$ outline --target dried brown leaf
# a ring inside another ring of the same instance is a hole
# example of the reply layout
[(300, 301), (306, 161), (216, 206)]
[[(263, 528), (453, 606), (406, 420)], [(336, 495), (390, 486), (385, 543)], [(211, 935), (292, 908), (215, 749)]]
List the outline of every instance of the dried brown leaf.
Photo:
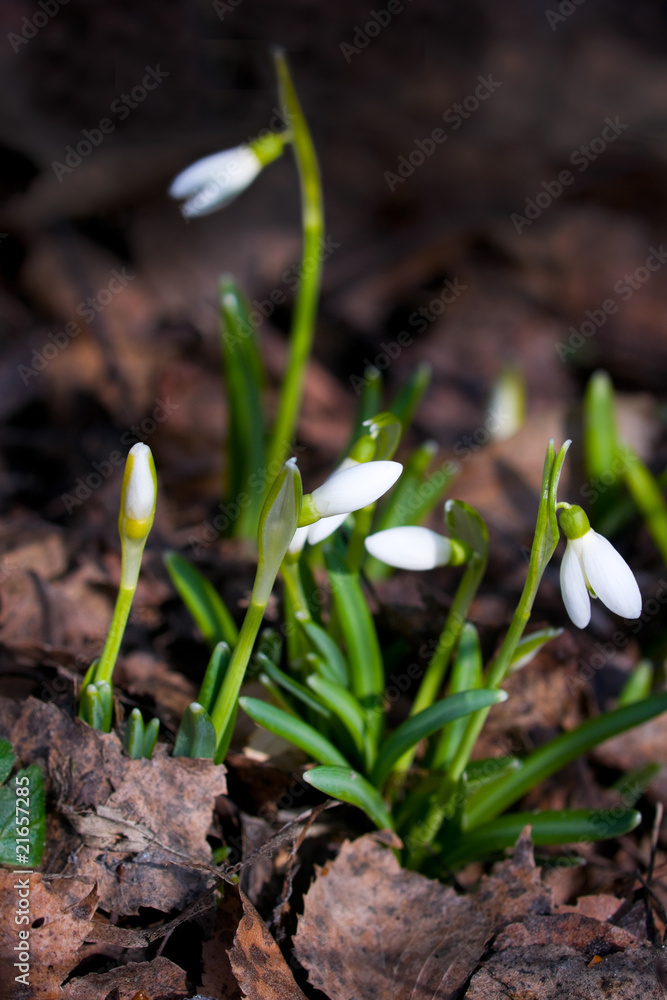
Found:
[(390, 1000), (444, 1000), (456, 997), (473, 971), (494, 933), (504, 924), (521, 919), (526, 913), (549, 911), (549, 891), (540, 884), (529, 843), (521, 840), (514, 860), (503, 863), (493, 876), (484, 878), (477, 893), (466, 897), (419, 874), (401, 869), (393, 853), (379, 845), (373, 834), (345, 843), (336, 861), (321, 870), (305, 899), (305, 907), (295, 940), (295, 954), (309, 972), (310, 982), (334, 1000)]
[(241, 892), (241, 898), (243, 905), (243, 915), (234, 939), (234, 945), (229, 954), (232, 970), (245, 996), (252, 1000), (306, 1000), (305, 996), (296, 984), (293, 976), (285, 960), (263, 921), (248, 899)]
[[(7, 992), (2, 994), (5, 1000), (56, 1000), (62, 996), (60, 985), (78, 961), (77, 954), (83, 942), (89, 935), (92, 917), (98, 902), (95, 889), (78, 882), (78, 900), (74, 903), (63, 899), (43, 881), (40, 873), (29, 874), (0, 871), (0, 983)], [(28, 962), (13, 966), (22, 954), (15, 949), (27, 943), (29, 953)], [(30, 921), (16, 924), (15, 917), (20, 918), (26, 912)], [(21, 898), (28, 900), (29, 910), (22, 909)], [(16, 976), (27, 975), (27, 982), (16, 982)], [(19, 938), (20, 931), (27, 931), (28, 937)]]
[(74, 979), (65, 986), (62, 992), (62, 1000), (101, 1000), (112, 997), (116, 1000), (132, 1000), (140, 990), (151, 1000), (183, 1000), (188, 994), (185, 971), (164, 957), (159, 957), (149, 962), (137, 963), (130, 963), (102, 974), (93, 973)]
[(38, 760), (44, 768), (48, 795), (58, 800), (57, 810), (51, 811), (46, 868), (64, 875), (76, 875), (98, 885), (101, 909), (127, 914), (136, 913), (141, 906), (167, 911), (184, 908), (214, 884), (215, 878), (208, 869), (211, 858), (207, 837), (216, 796), (226, 793), (225, 770), (210, 761), (168, 757), (161, 746), (151, 761), (128, 759), (115, 733), (101, 734), (65, 715), (55, 707), (30, 699), (20, 704), (0, 700), (0, 735), (10, 740), (22, 764)]

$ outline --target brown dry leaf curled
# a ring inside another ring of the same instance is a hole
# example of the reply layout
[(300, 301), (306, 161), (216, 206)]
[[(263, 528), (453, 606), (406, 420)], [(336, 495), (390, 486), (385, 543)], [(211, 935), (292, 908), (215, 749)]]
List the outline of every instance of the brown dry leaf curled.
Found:
[(182, 1000), (189, 995), (185, 972), (171, 961), (163, 957), (158, 957), (149, 962), (131, 963), (101, 974), (93, 973), (73, 980), (64, 987), (61, 1000), (105, 1000), (112, 997), (116, 1000), (132, 1000), (140, 990), (149, 1000)]

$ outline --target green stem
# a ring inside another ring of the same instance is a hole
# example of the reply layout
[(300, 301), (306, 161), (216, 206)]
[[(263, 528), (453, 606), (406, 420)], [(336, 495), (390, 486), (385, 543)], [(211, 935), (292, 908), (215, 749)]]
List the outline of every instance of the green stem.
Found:
[(279, 50), (274, 52), (280, 99), (293, 135), (293, 145), (299, 173), (302, 209), (303, 252), (299, 286), (296, 297), (290, 337), (289, 357), (280, 400), (267, 455), (267, 467), (271, 469), (282, 463), (288, 454), (294, 434), (301, 399), (306, 366), (311, 351), (321, 279), (324, 224), (320, 174), (312, 140), (291, 79), (284, 52)]
[[(488, 689), (498, 688), (510, 669), (512, 658), (528, 621), (542, 576), (558, 542), (558, 529), (556, 521), (557, 486), (569, 442), (565, 443), (558, 454), (554, 455), (553, 442), (550, 442), (545, 461), (541, 496), (526, 582), (509, 628), (498, 654), (488, 670), (484, 686)], [(431, 845), (448, 813), (452, 814), (453, 798), (490, 709), (486, 707), (471, 715), (460, 744), (449, 768), (443, 779), (425, 819), (415, 826), (407, 839), (408, 849), (408, 867), (418, 870), (429, 852)]]
[(228, 726), (229, 719), (236, 708), (239, 693), (258, 632), (262, 622), (266, 605), (256, 603), (252, 598), (244, 620), (221, 687), (211, 714), (211, 720), (215, 728), (218, 741), (218, 749), (216, 757), (220, 757), (220, 742)]
[(373, 503), (364, 508), (357, 511), (354, 516), (354, 526), (348, 546), (346, 561), (349, 571), (358, 575), (365, 555), (364, 541), (370, 532), (376, 505)]
[(300, 621), (312, 621), (312, 615), (304, 591), (300, 573), (298, 561), (294, 561), (288, 557), (282, 561), (280, 570), (285, 588), (289, 596), (296, 619)]
[(106, 681), (110, 683), (129, 615), (136, 587), (126, 588), (121, 587), (119, 590), (105, 645), (94, 673), (94, 682)]

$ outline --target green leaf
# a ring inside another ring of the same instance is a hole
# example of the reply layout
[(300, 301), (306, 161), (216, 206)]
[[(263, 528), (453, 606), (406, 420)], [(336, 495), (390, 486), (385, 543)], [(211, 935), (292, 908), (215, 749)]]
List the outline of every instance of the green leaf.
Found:
[(521, 769), (471, 797), (464, 812), (464, 829), (471, 830), (499, 815), (536, 785), (600, 743), (616, 735), (653, 718), (667, 709), (667, 691), (649, 698), (605, 713), (558, 737), (526, 757)]
[[(448, 693), (450, 696), (463, 691), (481, 689), (483, 665), (481, 647), (477, 630), (471, 622), (465, 622), (462, 628), (455, 660), (452, 670)], [(456, 753), (467, 724), (463, 717), (449, 723), (442, 734), (430, 765), (437, 770), (445, 770)]]
[(186, 709), (182, 717), (172, 753), (174, 757), (207, 758), (212, 758), (216, 750), (216, 733), (208, 712), (200, 704), (193, 702)]
[(313, 622), (303, 621), (299, 623), (314, 650), (319, 656), (326, 667), (328, 679), (345, 687), (348, 687), (348, 668), (347, 663), (339, 647), (322, 627)]
[(595, 503), (598, 511), (604, 511), (614, 506), (618, 498), (618, 477), (614, 470), (614, 461), (617, 444), (617, 434), (613, 385), (610, 377), (606, 371), (597, 371), (591, 376), (585, 389), (583, 407), (583, 450), (586, 475), (590, 481), (602, 481), (606, 487), (597, 497)]
[(392, 460), (401, 438), (403, 427), (400, 420), (391, 412), (385, 411), (372, 417), (366, 422), (372, 436), (376, 442), (376, 448), (374, 460)]
[(231, 657), (231, 650), (228, 643), (221, 641), (214, 646), (199, 692), (198, 703), (210, 714), (220, 689)]
[(647, 467), (628, 446), (624, 446), (623, 452), (618, 455), (623, 464), (623, 472), (626, 484), (633, 500), (643, 519), (661, 555), (663, 561), (667, 562), (667, 505), (660, 484)]
[(6, 740), (2, 739), (0, 742), (0, 784), (3, 784), (10, 773), (16, 761), (11, 744)]
[(269, 678), (316, 714), (326, 719), (330, 718), (330, 713), (327, 707), (318, 701), (303, 684), (293, 679), (274, 664), (265, 656), (261, 654), (256, 654), (255, 661)]
[(305, 772), (303, 776), (306, 782), (326, 794), (360, 808), (381, 829), (393, 829), (393, 821), (379, 793), (369, 782), (356, 772), (348, 767), (318, 767)]
[(0, 864), (8, 865), (15, 869), (23, 867), (29, 869), (37, 867), (42, 861), (45, 839), (46, 815), (43, 779), (42, 773), (38, 765), (34, 764), (19, 772), (5, 784), (0, 787)]
[(458, 693), (437, 702), (404, 721), (382, 745), (372, 775), (373, 783), (381, 787), (398, 760), (421, 740), (427, 738), (453, 720), (506, 700), (507, 696), (505, 691), (480, 689)]
[(324, 705), (339, 718), (351, 736), (357, 750), (368, 766), (369, 749), (367, 742), (364, 716), (360, 706), (352, 694), (346, 688), (314, 673), (307, 680), (308, 685), (316, 692)]
[(391, 412), (400, 420), (404, 431), (409, 427), (416, 411), (430, 383), (432, 375), (432, 366), (426, 362), (421, 362), (398, 391), (390, 407)]
[(521, 761), (518, 757), (508, 756), (476, 759), (468, 762), (464, 773), (466, 792), (469, 796), (485, 785), (490, 784), (512, 772), (519, 770), (523, 766)]
[[(250, 309), (241, 288), (231, 276), (225, 275), (220, 282), (220, 328), (224, 377), (226, 385), (228, 406), (228, 482), (227, 486), (228, 502), (237, 505), (238, 515), (230, 526), (229, 534), (235, 537), (255, 538), (263, 498), (263, 490), (251, 487), (256, 478), (264, 473), (265, 465), (264, 424), (262, 412), (262, 390), (265, 378), (254, 326), (250, 319)], [(238, 502), (241, 495), (248, 501), (244, 504)]]
[(381, 652), (374, 624), (357, 576), (349, 572), (334, 552), (328, 552), (325, 556), (337, 619), (341, 629), (349, 661), (352, 690), (364, 713), (367, 730), (374, 746), (377, 742), (384, 724), (383, 701), (385, 678)]
[(381, 410), (382, 387), (383, 381), (381, 372), (373, 366), (369, 366), (364, 371), (355, 423), (350, 441), (350, 445), (346, 450), (346, 455), (363, 432), (363, 423)]
[(459, 868), (473, 860), (484, 859), (514, 845), (526, 825), (532, 826), (531, 835), (535, 845), (562, 844), (596, 841), (621, 836), (633, 830), (641, 821), (641, 813), (632, 809), (615, 809), (611, 810), (570, 810), (514, 813), (494, 819), (491, 823), (467, 831), (456, 838), (449, 837), (442, 847), (441, 858), (449, 868)]
[(488, 557), (488, 532), (484, 520), (473, 507), (460, 500), (448, 500), (445, 505), (445, 520), (450, 536), (468, 544), (479, 560), (486, 564)]
[(174, 551), (169, 551), (164, 554), (164, 563), (176, 590), (181, 597), (209, 646), (213, 648), (218, 642), (223, 641), (233, 648), (238, 638), (238, 630), (231, 615), (222, 600), (209, 581), (186, 559)]
[(348, 762), (332, 743), (312, 727), (300, 719), (292, 716), (282, 710), (259, 699), (248, 697), (240, 697), (239, 706), (258, 724), (298, 747), (314, 759), (324, 764), (331, 764), (350, 767)]
[(547, 628), (535, 631), (521, 638), (518, 643), (512, 655), (510, 672), (515, 672), (529, 664), (546, 643), (562, 634), (563, 628)]
[(144, 727), (143, 752), (143, 757), (147, 759), (151, 759), (156, 745), (159, 733), (160, 723), (158, 718), (154, 717)]
[(654, 672), (653, 664), (648, 660), (640, 660), (631, 672), (620, 693), (617, 702), (617, 707), (628, 705), (646, 698), (650, 696), (653, 682)]
[(131, 759), (139, 759), (143, 758), (144, 725), (142, 713), (136, 706), (131, 712), (128, 718), (123, 735), (122, 741), (126, 751)]

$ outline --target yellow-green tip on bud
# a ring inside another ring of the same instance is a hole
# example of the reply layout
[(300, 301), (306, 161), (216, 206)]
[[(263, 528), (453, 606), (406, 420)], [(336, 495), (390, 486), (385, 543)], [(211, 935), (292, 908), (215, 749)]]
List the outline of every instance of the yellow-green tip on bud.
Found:
[(150, 448), (141, 442), (133, 446), (128, 455), (123, 480), (119, 519), (119, 530), (123, 553), (123, 563), (121, 588), (134, 588), (138, 577), (143, 549), (154, 520), (157, 488), (155, 466)]

